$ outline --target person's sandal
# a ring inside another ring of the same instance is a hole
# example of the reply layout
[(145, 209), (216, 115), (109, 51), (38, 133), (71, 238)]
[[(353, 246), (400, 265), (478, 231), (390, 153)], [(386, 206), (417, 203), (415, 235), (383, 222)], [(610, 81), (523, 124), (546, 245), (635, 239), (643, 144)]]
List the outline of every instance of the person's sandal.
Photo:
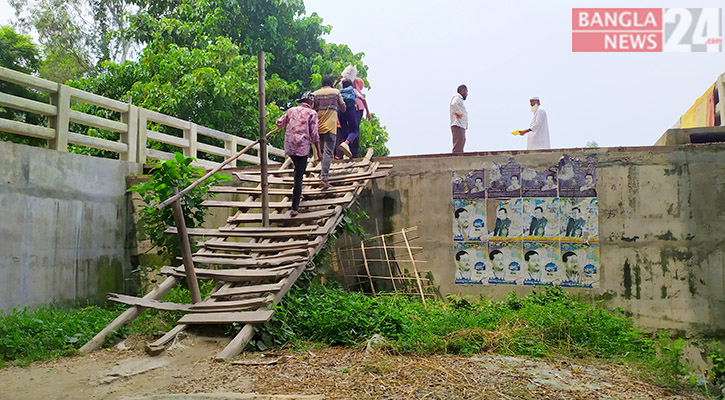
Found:
[(290, 217), (294, 217), (298, 215), (300, 213), (296, 210), (291, 210), (290, 213)]
[(347, 157), (352, 158), (352, 154), (350, 150), (349, 146), (346, 142), (342, 142), (338, 147)]

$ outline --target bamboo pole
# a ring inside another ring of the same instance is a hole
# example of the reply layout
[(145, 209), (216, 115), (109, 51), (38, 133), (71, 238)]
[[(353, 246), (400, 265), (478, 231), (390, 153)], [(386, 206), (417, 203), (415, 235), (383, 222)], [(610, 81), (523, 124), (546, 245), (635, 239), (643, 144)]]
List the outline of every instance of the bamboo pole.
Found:
[(259, 115), (259, 152), (261, 180), (261, 185), (262, 221), (262, 226), (269, 227), (269, 186), (267, 170), (267, 165), (266, 128), (266, 109), (265, 76), (265, 55), (263, 50), (258, 50), (258, 81), (259, 99), (258, 103)]
[[(367, 241), (370, 241), (376, 239), (380, 237), (384, 237), (391, 236), (399, 234), (398, 232), (394, 232), (392, 233), (374, 236), (367, 239)], [(418, 227), (417, 226), (413, 226), (413, 227), (403, 229), (404, 232), (409, 232), (416, 231)]]
[[(192, 254), (187, 231), (180, 198), (179, 198), (173, 203), (172, 210), (176, 225), (180, 244), (180, 249), (185, 271), (187, 285), (191, 295), (192, 303), (197, 303), (201, 302), (201, 296), (192, 258)], [(173, 192), (177, 192), (176, 187)]]
[(397, 287), (392, 270), (392, 268), (389, 257), (388, 252), (385, 241), (386, 237), (381, 237), (380, 239), (382, 243), (385, 255), (385, 258), (389, 273), (392, 280), (392, 284), (395, 292), (397, 292)]
[[(410, 248), (408, 248), (408, 252), (412, 263), (417, 283), (424, 306), (424, 307), (427, 312), (427, 307), (418, 271), (416, 266), (416, 262), (413, 256), (413, 254)], [(407, 247), (409, 244), (405, 230), (405, 228), (401, 231)]]
[(376, 296), (375, 291), (374, 285), (372, 280), (368, 264), (368, 259), (367, 261), (364, 245), (365, 244), (361, 242), (361, 247), (363, 259), (364, 264), (371, 287), (371, 290), (373, 294), (373, 296)]

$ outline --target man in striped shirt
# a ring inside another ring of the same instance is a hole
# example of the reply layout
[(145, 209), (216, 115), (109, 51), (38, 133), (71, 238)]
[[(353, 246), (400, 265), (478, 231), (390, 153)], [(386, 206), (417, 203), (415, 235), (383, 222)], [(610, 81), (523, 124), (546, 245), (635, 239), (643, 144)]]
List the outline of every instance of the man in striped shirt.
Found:
[(318, 114), (318, 121), (320, 141), (322, 149), (322, 161), (320, 178), (324, 187), (328, 187), (329, 169), (333, 156), (336, 138), (338, 110), (342, 112), (346, 112), (346, 107), (339, 90), (332, 87), (334, 83), (334, 78), (329, 75), (325, 75), (322, 79), (321, 88), (314, 92), (315, 99), (313, 108)]

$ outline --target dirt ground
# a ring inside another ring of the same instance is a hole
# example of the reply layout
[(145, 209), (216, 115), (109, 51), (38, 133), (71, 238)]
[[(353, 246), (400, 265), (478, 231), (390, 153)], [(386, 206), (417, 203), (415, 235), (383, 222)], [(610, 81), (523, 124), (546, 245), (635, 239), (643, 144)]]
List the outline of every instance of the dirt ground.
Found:
[(529, 359), (486, 354), (471, 357), (449, 356), (399, 356), (380, 351), (367, 353), (364, 349), (320, 348), (301, 353), (277, 354), (245, 353), (236, 360), (242, 364), (214, 361), (214, 356), (225, 344), (222, 339), (190, 335), (179, 340), (165, 352), (155, 357), (144, 354), (142, 337), (131, 337), (115, 348), (97, 351), (89, 355), (58, 359), (50, 362), (36, 363), (26, 368), (10, 367), (0, 370), (0, 399), (7, 399), (271, 399), (591, 399), (706, 399), (696, 394), (676, 395), (665, 389), (637, 380), (621, 366), (594, 364), (589, 362)]

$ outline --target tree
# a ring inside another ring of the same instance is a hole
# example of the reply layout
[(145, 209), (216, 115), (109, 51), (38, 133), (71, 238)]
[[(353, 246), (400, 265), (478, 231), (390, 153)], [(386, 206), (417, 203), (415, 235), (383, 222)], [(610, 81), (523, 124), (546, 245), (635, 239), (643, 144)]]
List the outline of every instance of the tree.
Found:
[[(0, 64), (4, 67), (28, 74), (36, 73), (40, 65), (39, 50), (29, 36), (18, 34), (11, 26), (0, 26)], [(48, 97), (45, 93), (24, 87), (16, 84), (0, 81), (0, 92), (47, 103)], [(0, 107), (0, 118), (24, 122), (35, 125), (47, 125), (47, 120), (41, 115)], [(0, 141), (9, 141), (38, 146), (44, 146), (46, 140), (19, 136), (10, 133), (0, 132)]]
[(589, 148), (598, 148), (599, 146), (599, 145), (596, 141), (592, 140), (586, 143), (586, 147)]
[(41, 77), (63, 83), (70, 79), (76, 79), (93, 73), (96, 67), (106, 60), (121, 62), (126, 60), (133, 44), (133, 39), (128, 36), (128, 18), (137, 7), (123, 0), (10, 0), (11, 5), (15, 8), (17, 19), (16, 26), (26, 31), (32, 32), (38, 37), (44, 57), (40, 72)]

